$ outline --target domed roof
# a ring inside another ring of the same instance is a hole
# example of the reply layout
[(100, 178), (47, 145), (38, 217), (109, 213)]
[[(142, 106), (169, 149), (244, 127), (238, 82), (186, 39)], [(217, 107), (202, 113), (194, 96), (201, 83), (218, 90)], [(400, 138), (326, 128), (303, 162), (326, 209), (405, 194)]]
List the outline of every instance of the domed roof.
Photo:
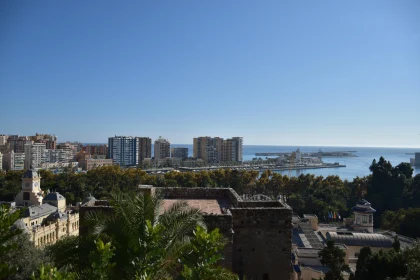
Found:
[(65, 199), (65, 197), (57, 192), (51, 192), (46, 195), (48, 196), (45, 196), (44, 201), (46, 200), (50, 201), (54, 201), (63, 200)]
[(376, 211), (375, 209), (371, 207), (371, 203), (363, 199), (361, 200), (359, 200), (356, 204), (356, 206), (352, 207), (352, 211), (356, 212), (371, 213), (375, 213)]
[(22, 219), (19, 219), (13, 224), (12, 229), (20, 229), (24, 231), (22, 232), (29, 232), (28, 228), (27, 227), (23, 221)]
[(83, 204), (84, 204), (90, 201), (96, 201), (96, 198), (89, 193), (89, 197), (88, 195), (87, 197), (83, 199)]
[(40, 177), (36, 171), (31, 169), (27, 170), (23, 175), (22, 178), (38, 178)]
[(67, 219), (67, 214), (57, 210), (57, 211), (49, 215), (46, 220), (49, 221), (54, 222), (59, 219), (62, 220)]

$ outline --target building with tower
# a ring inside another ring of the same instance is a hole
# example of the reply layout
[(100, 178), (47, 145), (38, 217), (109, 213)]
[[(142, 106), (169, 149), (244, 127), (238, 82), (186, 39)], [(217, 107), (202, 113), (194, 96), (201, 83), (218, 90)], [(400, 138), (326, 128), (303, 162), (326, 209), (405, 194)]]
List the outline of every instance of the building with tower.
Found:
[(15, 203), (17, 207), (26, 207), (23, 217), (14, 224), (14, 227), (19, 228), (29, 234), (30, 241), (34, 242), (36, 247), (39, 247), (54, 243), (61, 238), (68, 236), (79, 234), (79, 214), (67, 209), (65, 197), (57, 192), (48, 192), (44, 198), (44, 193), (41, 189), (41, 178), (37, 172), (33, 170), (27, 170), (22, 177), (22, 190), (15, 198)]
[(15, 201), (17, 206), (25, 206), (25, 207), (33, 205), (41, 205), (43, 198), (43, 192), (40, 187), (40, 180), (41, 178), (36, 171), (28, 170), (23, 174), (22, 179), (22, 188), (19, 194), (16, 196)]

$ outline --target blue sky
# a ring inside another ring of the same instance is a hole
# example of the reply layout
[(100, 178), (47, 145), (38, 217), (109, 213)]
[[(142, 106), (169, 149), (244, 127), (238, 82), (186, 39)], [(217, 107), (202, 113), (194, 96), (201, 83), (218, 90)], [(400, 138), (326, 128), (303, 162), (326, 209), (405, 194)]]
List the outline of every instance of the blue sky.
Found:
[(277, 1), (193, 1), (31, 1), (0, 1), (0, 133), (30, 135), (36, 132), (55, 133), (61, 141), (107, 142), (107, 137), (115, 135), (166, 137), (173, 143), (192, 143), (192, 137), (208, 135), (225, 137), (243, 136), (245, 144), (290, 145), (395, 146), (420, 147), (420, 7), (420, 1)]

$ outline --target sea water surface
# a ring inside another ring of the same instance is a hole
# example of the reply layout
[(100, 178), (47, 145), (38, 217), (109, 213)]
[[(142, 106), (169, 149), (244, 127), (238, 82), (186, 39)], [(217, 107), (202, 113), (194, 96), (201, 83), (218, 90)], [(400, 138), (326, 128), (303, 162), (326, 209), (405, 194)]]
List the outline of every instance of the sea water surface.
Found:
[[(285, 175), (298, 176), (301, 174), (313, 174), (317, 176), (322, 176), (337, 175), (342, 179), (352, 180), (358, 176), (362, 177), (370, 174), (369, 167), (374, 159), (378, 160), (382, 156), (394, 166), (398, 165), (402, 162), (410, 162), (410, 158), (414, 158), (414, 152), (420, 152), (420, 148), (392, 148), (358, 147), (336, 147), (304, 146), (275, 146), (243, 145), (243, 160), (251, 160), (256, 157), (254, 153), (267, 153), (271, 152), (284, 153), (295, 151), (299, 148), (303, 152), (316, 152), (320, 150), (325, 152), (332, 151), (355, 151), (356, 157), (329, 157), (323, 158), (323, 161), (328, 163), (339, 162), (347, 167), (315, 169), (306, 169), (287, 171), (278, 171)], [(170, 147), (187, 147), (189, 150), (189, 155), (192, 156), (192, 145), (188, 144), (184, 145), (180, 144), (175, 144)], [(420, 167), (414, 168), (414, 174), (420, 174)]]

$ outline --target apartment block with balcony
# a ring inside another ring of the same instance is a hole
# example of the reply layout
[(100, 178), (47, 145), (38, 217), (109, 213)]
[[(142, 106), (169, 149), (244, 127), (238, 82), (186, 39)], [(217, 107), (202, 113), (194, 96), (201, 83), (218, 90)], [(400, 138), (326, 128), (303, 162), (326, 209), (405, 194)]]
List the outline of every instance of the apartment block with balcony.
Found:
[(243, 146), (243, 138), (241, 137), (234, 137), (229, 139), (223, 140), (222, 147), (222, 161), (225, 162), (242, 162), (243, 160), (242, 152)]
[(171, 157), (170, 152), (170, 144), (169, 140), (159, 137), (154, 143), (154, 158), (157, 159), (163, 159)]
[(152, 139), (148, 137), (137, 137), (138, 141), (138, 150), (139, 148), (138, 156), (138, 160), (139, 164), (143, 163), (144, 159), (147, 158), (151, 158), (152, 156)]
[(40, 167), (41, 163), (47, 162), (46, 161), (45, 156), (46, 145), (43, 143), (35, 143), (31, 144), (26, 144), (25, 147), (25, 161), (24, 167), (25, 169), (36, 168)]
[(7, 135), (0, 135), (0, 146), (5, 145), (6, 145), (7, 141), (9, 136)]
[(222, 159), (222, 148), (223, 138), (217, 137), (211, 137), (207, 136), (203, 137), (193, 138), (193, 158), (201, 159), (208, 164), (213, 164), (220, 163)]

